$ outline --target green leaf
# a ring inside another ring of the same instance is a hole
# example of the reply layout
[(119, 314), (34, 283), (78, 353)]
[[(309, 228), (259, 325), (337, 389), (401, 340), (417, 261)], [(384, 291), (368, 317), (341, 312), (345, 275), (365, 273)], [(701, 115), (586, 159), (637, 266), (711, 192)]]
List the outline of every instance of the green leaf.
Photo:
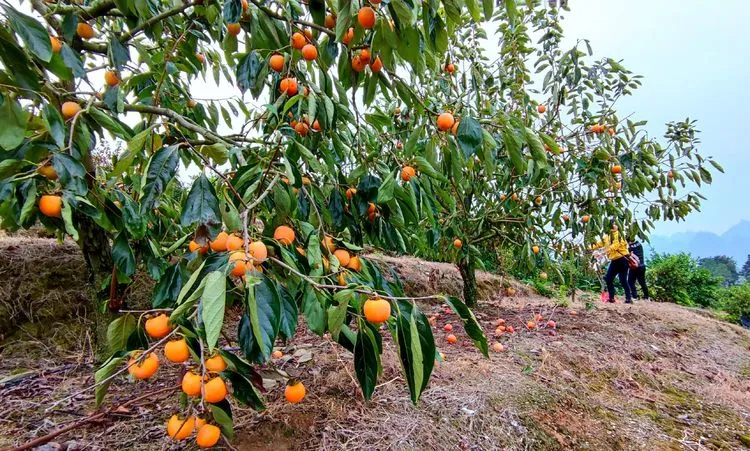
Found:
[(511, 27), (515, 27), (518, 14), (518, 12), (516, 4), (516, 0), (505, 0), (506, 12), (508, 17), (508, 21)]
[(547, 157), (542, 143), (537, 135), (530, 128), (526, 127), (525, 132), (526, 141), (530, 148), (532, 157), (538, 166), (542, 168), (546, 167), (547, 163)]
[(62, 217), (64, 224), (66, 233), (72, 237), (74, 241), (78, 241), (79, 237), (78, 232), (73, 223), (72, 216), (72, 210), (71, 206), (67, 200), (65, 196), (63, 198)]
[(130, 56), (128, 47), (122, 44), (117, 37), (113, 36), (109, 40), (108, 55), (109, 59), (112, 66), (118, 71), (122, 70), (124, 65), (130, 60)]
[(15, 8), (10, 8), (6, 7), (5, 10), (8, 17), (8, 24), (20, 35), (27, 47), (36, 57), (45, 62), (49, 62), (53, 54), (49, 35), (42, 25), (38, 21), (31, 17), (18, 12)]
[(221, 213), (219, 209), (219, 202), (213, 186), (205, 175), (201, 174), (195, 181), (183, 205), (183, 210), (180, 223), (184, 227), (190, 226), (197, 223), (206, 225), (219, 224), (221, 221)]
[(97, 385), (95, 392), (95, 401), (97, 409), (100, 406), (106, 394), (111, 381), (111, 379), (103, 383), (101, 382), (110, 377), (118, 371), (126, 360), (127, 354), (123, 350), (112, 355), (95, 373), (95, 382)]
[(376, 201), (378, 203), (385, 203), (393, 199), (394, 195), (394, 189), (396, 185), (393, 173), (389, 173), (383, 181), (383, 182), (378, 189), (378, 193)]
[(326, 328), (326, 313), (317, 296), (314, 289), (306, 285), (304, 289), (302, 306), (304, 315), (309, 328), (315, 333), (322, 336)]
[(61, 50), (60, 55), (65, 65), (72, 70), (74, 76), (80, 78), (86, 78), (86, 72), (83, 63), (80, 59), (78, 55), (67, 45), (63, 45)]
[(483, 0), (482, 4), (485, 17), (485, 21), (490, 21), (492, 17), (493, 13), (494, 4), (494, 0)]
[(28, 117), (28, 113), (24, 111), (16, 100), (3, 96), (0, 108), (0, 121), (3, 125), (0, 128), (0, 148), (11, 150), (19, 146), (23, 141), (25, 134)]
[(218, 342), (223, 325), (226, 301), (226, 277), (222, 271), (212, 271), (206, 277), (205, 285), (201, 299), (202, 316), (206, 337), (206, 343), (211, 353)]
[(278, 293), (274, 284), (269, 278), (260, 273), (259, 283), (248, 287), (245, 307), (251, 326), (254, 345), (250, 354), (246, 354), (247, 359), (260, 363), (266, 362), (270, 357), (277, 334), (279, 330), (281, 319), (281, 304)]
[(464, 117), (460, 122), (457, 131), (456, 137), (460, 147), (462, 150), (464, 155), (467, 159), (476, 153), (483, 144), (483, 132), (480, 124), (476, 119), (469, 117)]
[(234, 433), (232, 416), (230, 404), (225, 400), (217, 404), (210, 404), (211, 415), (213, 419), (219, 426), (223, 435), (230, 439), (234, 438)]
[(277, 290), (279, 294), (279, 299), (281, 304), (279, 333), (286, 339), (290, 339), (294, 336), (298, 322), (298, 309), (296, 301), (282, 284), (276, 282)]
[(350, 289), (346, 289), (336, 293), (334, 296), (334, 301), (337, 305), (333, 305), (328, 308), (328, 329), (333, 339), (337, 341), (342, 326), (345, 320), (348, 306), (354, 295), (354, 291)]
[(481, 22), (481, 13), (478, 2), (477, 0), (465, 0), (466, 5), (468, 9), (473, 20), (478, 23)]
[(233, 23), (238, 23), (241, 17), (242, 13), (242, 4), (240, 0), (227, 0), (224, 2), (223, 13), (223, 17), (225, 22), (230, 24)]
[(355, 372), (364, 396), (366, 400), (370, 400), (375, 388), (379, 367), (378, 356), (379, 352), (377, 343), (372, 331), (367, 325), (365, 320), (360, 318), (357, 336), (354, 351), (354, 360)]
[(249, 89), (255, 87), (258, 82), (258, 77), (265, 63), (260, 60), (256, 51), (254, 50), (251, 52), (241, 57), (237, 63), (236, 76), (238, 87), (242, 93)]
[(414, 161), (416, 165), (419, 172), (423, 173), (431, 177), (443, 182), (447, 182), (448, 180), (444, 175), (436, 170), (424, 157), (420, 156), (415, 156)]
[(444, 299), (462, 320), (465, 331), (470, 338), (472, 338), (475, 345), (482, 353), (486, 357), (488, 357), (488, 346), (486, 338), (472, 311), (459, 299), (453, 296), (445, 296)]
[(145, 184), (142, 191), (143, 195), (141, 202), (141, 211), (146, 212), (154, 208), (164, 192), (168, 184), (175, 175), (179, 161), (178, 146), (170, 146), (159, 149), (155, 152), (149, 161), (146, 175)]
[(228, 156), (229, 156), (227, 147), (221, 143), (216, 143), (211, 145), (203, 145), (198, 148), (198, 152), (202, 155), (214, 161), (218, 165), (222, 165), (228, 161)]
[(220, 353), (228, 364), (229, 379), (232, 384), (233, 395), (236, 399), (258, 411), (265, 410), (265, 405), (263, 400), (255, 385), (262, 386), (262, 380), (260, 376), (251, 366), (248, 362), (233, 354), (222, 350)]
[(205, 259), (201, 264), (197, 270), (195, 270), (188, 280), (183, 286), (180, 291), (176, 303), (177, 305), (181, 304), (187, 295), (190, 291), (200, 275), (206, 263)]
[(395, 336), (398, 346), (399, 355), (404, 373), (410, 390), (412, 402), (416, 404), (427, 385), (434, 365), (435, 345), (431, 328), (427, 319), (414, 303), (399, 301), (395, 304), (398, 311), (396, 318), (396, 327)]
[(53, 153), (51, 160), (52, 165), (58, 175), (59, 182), (64, 189), (74, 194), (83, 196), (87, 193), (88, 189), (86, 182), (86, 170), (80, 161), (67, 154), (61, 153)]
[(57, 145), (61, 149), (65, 147), (65, 126), (61, 114), (52, 104), (46, 103), (42, 111), (42, 115), (50, 135), (54, 140)]
[(107, 342), (110, 350), (112, 353), (126, 349), (127, 341), (132, 332), (136, 330), (136, 320), (134, 316), (129, 313), (117, 318), (110, 323), (107, 330)]
[(132, 250), (129, 245), (126, 232), (122, 231), (117, 236), (114, 241), (112, 249), (112, 257), (119, 274), (129, 277), (135, 272), (135, 257)]
[(179, 296), (183, 285), (183, 274), (180, 265), (176, 264), (168, 267), (152, 291), (152, 308), (164, 308), (173, 304)]
[(522, 154), (522, 140), (516, 133), (507, 127), (502, 130), (503, 141), (505, 148), (517, 174), (524, 174), (527, 168), (527, 164)]

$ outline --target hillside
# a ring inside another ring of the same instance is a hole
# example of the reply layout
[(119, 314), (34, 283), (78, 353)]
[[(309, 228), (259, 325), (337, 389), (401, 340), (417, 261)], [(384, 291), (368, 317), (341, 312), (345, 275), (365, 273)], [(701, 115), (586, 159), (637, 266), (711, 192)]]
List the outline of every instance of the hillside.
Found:
[[(718, 320), (701, 311), (669, 304), (599, 305), (587, 312), (581, 300), (568, 307), (557, 307), (553, 301), (528, 294), (511, 298), (500, 295), (500, 285), (510, 282), (484, 273), (481, 278), (484, 296), (475, 314), (487, 334), (493, 333), (498, 317), (515, 326), (517, 333), (499, 338), (507, 349), (486, 359), (467, 341), (465, 333), (444, 306), (424, 304), (425, 311), (438, 317), (433, 332), (446, 360), (436, 366), (431, 382), (418, 407), (411, 405), (391, 339), (384, 330), (384, 370), (372, 401), (365, 403), (353, 378), (353, 356), (327, 339), (306, 333), (303, 324), (290, 344), (278, 344), (286, 356), (263, 369), (268, 409), (259, 413), (240, 406), (233, 406), (237, 437), (231, 444), (241, 450), (332, 449), (572, 449), (750, 449), (750, 332)], [(0, 448), (18, 445), (84, 418), (92, 412), (93, 393), (82, 394), (44, 411), (55, 402), (91, 384), (93, 368), (88, 339), (72, 305), (51, 328), (26, 322), (0, 344)], [(164, 364), (157, 381), (133, 383), (122, 377), (113, 383), (107, 406), (115, 408), (107, 415), (53, 439), (49, 449), (177, 449), (164, 436), (165, 416), (179, 409), (179, 397), (170, 394), (179, 376), (178, 366)], [(390, 258), (411, 290), (459, 288), (454, 267), (416, 260)], [(23, 241), (25, 264), (17, 251), (13, 263), (29, 265), (44, 255), (55, 255), (56, 266), (46, 268), (50, 278), (81, 262), (75, 247), (55, 250), (59, 246), (48, 240)], [(277, 369), (305, 382), (308, 397), (297, 406), (284, 402)], [(62, 304), (80, 302), (78, 298), (61, 296), (85, 290), (59, 282), (59, 289), (49, 285), (44, 294)], [(521, 326), (536, 314), (557, 321), (557, 330), (524, 331)], [(451, 322), (458, 344), (446, 344), (443, 326)], [(10, 255), (14, 240), (0, 240), (0, 258)], [(153, 393), (133, 405), (116, 407), (149, 391)], [(8, 270), (0, 264), (0, 275)]]
[(697, 258), (711, 257), (721, 255), (726, 255), (734, 258), (739, 269), (744, 264), (750, 254), (750, 221), (742, 221), (720, 235), (709, 232), (687, 232), (679, 233), (669, 236), (655, 235), (651, 237), (649, 246), (651, 252), (668, 253), (686, 252)]

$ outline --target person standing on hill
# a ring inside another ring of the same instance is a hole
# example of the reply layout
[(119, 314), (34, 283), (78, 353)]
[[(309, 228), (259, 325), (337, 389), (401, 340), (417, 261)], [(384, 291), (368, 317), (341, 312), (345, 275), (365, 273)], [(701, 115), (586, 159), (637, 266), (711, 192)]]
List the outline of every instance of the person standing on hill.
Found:
[(637, 257), (639, 262), (638, 266), (634, 268), (630, 267), (628, 274), (628, 285), (629, 283), (631, 293), (634, 299), (639, 299), (635, 283), (637, 279), (643, 293), (643, 299), (649, 300), (649, 294), (645, 276), (646, 274), (646, 267), (643, 248), (642, 244), (631, 237), (629, 240), (628, 246), (629, 252)]
[(625, 293), (626, 303), (632, 303), (632, 299), (630, 287), (627, 280), (627, 276), (629, 267), (628, 261), (629, 251), (627, 242), (620, 235), (617, 224), (612, 220), (610, 233), (601, 240), (592, 246), (593, 249), (606, 248), (607, 257), (610, 261), (605, 277), (605, 281), (608, 292), (608, 302), (615, 303), (615, 297), (614, 278), (618, 277)]

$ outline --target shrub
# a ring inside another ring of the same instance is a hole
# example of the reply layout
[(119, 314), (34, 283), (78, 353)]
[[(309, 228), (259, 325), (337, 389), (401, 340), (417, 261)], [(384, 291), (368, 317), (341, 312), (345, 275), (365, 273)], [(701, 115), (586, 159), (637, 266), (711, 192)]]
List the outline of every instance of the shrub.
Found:
[(720, 280), (712, 275), (707, 269), (701, 268), (691, 256), (685, 253), (677, 254), (656, 254), (649, 263), (647, 271), (647, 281), (653, 299), (658, 301), (675, 303), (688, 306), (699, 305), (704, 307), (715, 306), (718, 302), (718, 291), (720, 284)]
[(739, 322), (740, 318), (750, 316), (750, 283), (746, 283), (730, 287), (721, 291), (721, 299), (720, 306), (728, 315), (728, 319), (735, 322)]

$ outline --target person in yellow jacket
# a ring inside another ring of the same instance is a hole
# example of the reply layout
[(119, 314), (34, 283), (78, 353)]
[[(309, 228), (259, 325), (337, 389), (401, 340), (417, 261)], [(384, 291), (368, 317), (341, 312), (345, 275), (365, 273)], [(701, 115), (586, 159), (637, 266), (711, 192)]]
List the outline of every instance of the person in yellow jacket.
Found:
[(602, 240), (593, 245), (592, 249), (606, 248), (606, 252), (607, 256), (610, 261), (605, 277), (605, 281), (607, 288), (609, 302), (615, 302), (615, 297), (614, 278), (618, 277), (625, 293), (626, 303), (632, 303), (632, 296), (630, 286), (627, 281), (627, 276), (629, 268), (628, 260), (629, 250), (627, 241), (621, 235), (616, 224), (612, 220), (612, 228), (609, 234), (605, 236)]

